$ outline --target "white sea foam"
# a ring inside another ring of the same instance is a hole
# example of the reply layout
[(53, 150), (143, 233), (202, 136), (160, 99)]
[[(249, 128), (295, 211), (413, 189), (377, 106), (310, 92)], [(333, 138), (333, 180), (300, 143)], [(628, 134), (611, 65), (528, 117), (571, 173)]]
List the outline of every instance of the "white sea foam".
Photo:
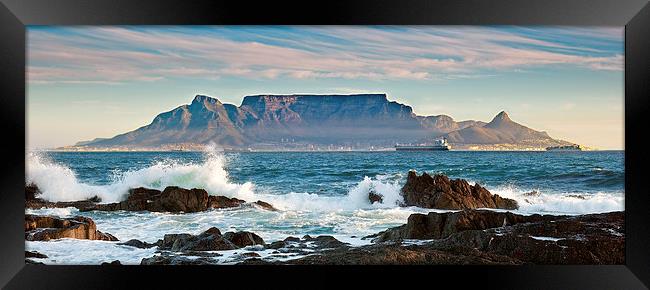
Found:
[(116, 202), (124, 199), (129, 189), (142, 186), (150, 188), (163, 189), (167, 186), (179, 186), (187, 188), (202, 188), (207, 190), (210, 194), (236, 197), (247, 200), (254, 198), (253, 183), (238, 184), (229, 182), (228, 174), (224, 168), (224, 157), (211, 148), (205, 151), (206, 157), (203, 163), (183, 163), (176, 161), (160, 161), (142, 169), (124, 172), (116, 172), (113, 178), (114, 182), (108, 185), (92, 185), (81, 183), (69, 167), (55, 163), (41, 153), (29, 152), (27, 159), (27, 182), (36, 184), (42, 192), (42, 198), (52, 201), (69, 201), (86, 199), (97, 195), (105, 202)]
[(532, 190), (525, 190), (519, 189), (513, 186), (505, 186), (492, 189), (488, 189), (491, 193), (516, 200), (519, 206), (518, 212), (526, 214), (540, 213), (551, 214), (565, 214), (574, 215), (578, 214), (599, 213), (624, 210), (624, 192), (599, 192), (586, 194), (584, 193), (562, 193), (556, 192), (552, 193), (544, 192), (539, 192), (533, 195), (529, 194)]

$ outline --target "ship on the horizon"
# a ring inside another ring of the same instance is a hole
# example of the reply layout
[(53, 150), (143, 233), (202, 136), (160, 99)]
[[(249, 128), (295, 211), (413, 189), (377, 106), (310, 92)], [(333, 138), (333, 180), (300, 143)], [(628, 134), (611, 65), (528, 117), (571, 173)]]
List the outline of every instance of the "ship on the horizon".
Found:
[(572, 144), (574, 145), (555, 146), (548, 147), (547, 146), (546, 151), (583, 151), (583, 147), (582, 146), (577, 144)]
[(419, 145), (403, 145), (397, 144), (394, 149), (397, 151), (448, 151), (452, 148), (448, 143), (446, 137), (441, 139), (436, 139), (432, 145), (421, 144)]

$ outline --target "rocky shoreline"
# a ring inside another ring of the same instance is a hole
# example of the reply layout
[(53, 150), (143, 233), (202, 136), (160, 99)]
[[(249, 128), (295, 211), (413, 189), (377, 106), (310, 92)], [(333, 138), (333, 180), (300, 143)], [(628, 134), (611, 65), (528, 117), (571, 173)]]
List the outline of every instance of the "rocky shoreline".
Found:
[[(227, 256), (230, 264), (293, 264), (297, 265), (338, 264), (370, 265), (377, 264), (500, 264), (509, 265), (532, 264), (624, 264), (625, 234), (624, 212), (615, 212), (574, 216), (540, 215), (522, 215), (509, 212), (481, 209), (486, 208), (513, 210), (518, 207), (516, 201), (493, 195), (479, 184), (471, 185), (463, 179), (452, 180), (442, 175), (431, 176), (425, 173), (419, 176), (414, 172), (409, 172), (407, 180), (401, 191), (404, 199), (404, 206), (453, 210), (449, 212), (410, 215), (406, 224), (363, 237), (370, 244), (353, 246), (330, 236), (316, 236), (290, 237), (269, 243), (253, 232), (243, 231), (222, 233), (216, 226), (198, 234), (167, 234), (155, 243), (132, 240), (116, 244), (136, 248), (157, 248), (154, 256), (140, 260), (140, 265), (200, 265), (221, 264)], [(161, 191), (144, 188), (131, 189), (126, 199), (120, 203), (102, 204), (98, 198), (73, 202), (50, 202), (38, 198), (39, 191), (35, 186), (26, 185), (26, 208), (75, 207), (82, 211), (142, 211), (184, 213), (247, 206), (255, 206), (265, 210), (278, 210), (262, 200), (251, 203), (234, 198), (211, 196), (203, 189), (186, 189), (170, 186)], [(46, 241), (63, 238), (85, 239), (118, 242), (117, 238), (108, 233), (99, 232), (91, 218), (83, 217), (61, 218), (48, 216), (25, 215), (25, 240), (30, 241)], [(38, 263), (48, 254), (26, 252), (26, 263)], [(368, 203), (384, 202), (381, 195), (371, 191), (368, 195)], [(106, 261), (105, 265), (120, 265), (120, 261)]]

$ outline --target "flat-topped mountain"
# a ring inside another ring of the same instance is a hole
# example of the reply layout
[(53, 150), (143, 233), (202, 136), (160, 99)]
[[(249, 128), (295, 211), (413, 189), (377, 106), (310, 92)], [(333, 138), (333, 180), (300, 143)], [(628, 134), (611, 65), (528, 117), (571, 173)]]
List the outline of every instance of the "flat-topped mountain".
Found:
[(112, 138), (81, 142), (77, 145), (100, 147), (122, 146), (147, 147), (184, 143), (205, 144), (212, 142), (226, 146), (243, 146), (284, 142), (322, 144), (354, 144), (391, 146), (396, 143), (417, 142), (439, 136), (447, 137), (451, 143), (466, 144), (481, 144), (514, 143), (539, 139), (552, 140), (546, 133), (535, 131), (511, 121), (504, 111), (489, 123), (471, 120), (458, 122), (446, 115), (428, 116), (417, 116), (410, 106), (387, 100), (386, 94), (357, 94), (353, 95), (256, 95), (244, 97), (241, 106), (221, 103), (218, 99), (198, 94), (192, 102), (156, 116), (150, 124)]

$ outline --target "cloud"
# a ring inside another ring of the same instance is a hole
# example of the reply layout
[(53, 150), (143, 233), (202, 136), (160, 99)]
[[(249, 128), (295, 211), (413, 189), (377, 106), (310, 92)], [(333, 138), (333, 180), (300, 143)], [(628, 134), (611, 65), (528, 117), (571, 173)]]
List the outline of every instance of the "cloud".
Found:
[(177, 78), (193, 78), (214, 79), (228, 76), (255, 79), (316, 79), (331, 78), (381, 80), (403, 79), (414, 80), (448, 80), (491, 76), (506, 71), (513, 72), (551, 66), (568, 66), (592, 70), (608, 70), (623, 71), (622, 29), (602, 28), (584, 28), (514, 29), (506, 27), (292, 27), (140, 27), (58, 27), (28, 29), (28, 82), (33, 83), (94, 83), (149, 82)]

